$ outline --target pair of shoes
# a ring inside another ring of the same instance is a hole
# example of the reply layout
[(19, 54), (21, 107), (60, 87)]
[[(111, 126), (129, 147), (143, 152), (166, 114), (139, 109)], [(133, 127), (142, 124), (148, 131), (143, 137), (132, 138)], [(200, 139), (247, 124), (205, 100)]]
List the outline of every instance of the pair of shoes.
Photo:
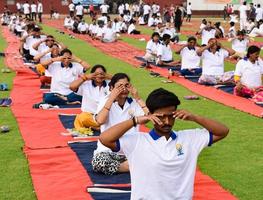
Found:
[(0, 91), (7, 91), (8, 89), (8, 85), (5, 83), (0, 83)]
[(150, 75), (153, 77), (160, 77), (160, 74), (155, 72), (152, 72), (151, 70)]
[(0, 72), (5, 73), (10, 73), (12, 71), (8, 68), (4, 68), (0, 70), (2, 71)]
[(0, 99), (0, 107), (7, 107), (11, 105), (12, 103), (12, 102), (11, 98), (2, 98), (4, 99)]
[(5, 125), (4, 125), (0, 127), (0, 132), (2, 133), (6, 133), (10, 131), (10, 130), (9, 126)]
[(199, 98), (199, 96), (193, 95), (187, 95), (189, 96), (184, 96), (184, 99), (189, 100), (198, 100)]

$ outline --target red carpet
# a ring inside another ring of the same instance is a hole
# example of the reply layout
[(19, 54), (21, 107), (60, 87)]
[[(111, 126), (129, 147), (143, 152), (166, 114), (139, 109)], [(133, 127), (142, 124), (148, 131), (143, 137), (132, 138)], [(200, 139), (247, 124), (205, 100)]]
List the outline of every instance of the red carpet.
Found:
[[(197, 84), (183, 78), (177, 77), (171, 77), (173, 81), (200, 95), (225, 105), (236, 109), (250, 114), (259, 117), (263, 117), (263, 108), (257, 105), (253, 102), (247, 99), (239, 97), (223, 92), (212, 87), (208, 87)], [(106, 44), (96, 40), (92, 40), (89, 36), (85, 35), (74, 34), (74, 36), (87, 42), (93, 46), (99, 49), (105, 53), (115, 58), (119, 59), (128, 63), (134, 66), (138, 66), (142, 63), (133, 57), (144, 55), (144, 51), (138, 49), (128, 44), (121, 41), (115, 42), (117, 43)], [(64, 29), (62, 26), (63, 22), (60, 20), (52, 21), (48, 19), (45, 23), (60, 30), (67, 32), (72, 34), (72, 32)], [(150, 70), (159, 73), (164, 77), (168, 77), (168, 69), (162, 69), (158, 67), (154, 67)]]
[[(37, 76), (30, 70), (24, 67), (21, 59), (14, 60), (13, 54), (8, 54), (5, 60), (6, 64), (17, 71), (17, 75), (14, 81), (14, 85), (11, 96), (14, 102), (12, 110), (16, 118), (23, 138), (25, 142), (25, 146), (24, 151), (29, 161), (29, 166), (36, 194), (39, 200), (55, 200), (59, 199), (68, 200), (76, 200), (91, 199), (91, 197), (86, 191), (86, 186), (92, 184), (89, 177), (74, 153), (67, 145), (67, 142), (73, 138), (61, 136), (60, 133), (64, 130), (58, 119), (58, 113), (62, 111), (55, 111), (35, 110), (31, 108), (33, 103), (41, 101), (42, 94), (39, 89), (39, 81)], [(236, 198), (226, 191), (217, 183), (209, 177), (197, 170), (195, 184), (194, 200), (199, 200), (235, 200)], [(5, 53), (11, 53), (14, 49), (18, 50), (18, 40), (12, 36), (5, 27), (2, 34), (8, 41), (8, 47)], [(76, 113), (76, 110), (67, 110), (67, 113)], [(13, 53), (17, 55), (14, 51)]]

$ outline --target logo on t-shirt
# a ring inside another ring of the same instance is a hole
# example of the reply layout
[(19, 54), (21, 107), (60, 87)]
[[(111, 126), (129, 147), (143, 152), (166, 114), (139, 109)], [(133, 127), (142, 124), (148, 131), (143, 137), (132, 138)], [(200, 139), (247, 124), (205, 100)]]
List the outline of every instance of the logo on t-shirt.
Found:
[(176, 144), (176, 148), (178, 153), (178, 156), (180, 156), (184, 154), (183, 152), (183, 148), (181, 144)]

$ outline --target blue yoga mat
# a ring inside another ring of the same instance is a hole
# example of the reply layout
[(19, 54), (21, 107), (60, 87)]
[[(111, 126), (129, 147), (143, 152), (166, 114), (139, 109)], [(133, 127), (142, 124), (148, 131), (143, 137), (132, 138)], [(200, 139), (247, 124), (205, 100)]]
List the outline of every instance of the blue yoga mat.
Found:
[[(113, 175), (106, 175), (94, 172), (92, 168), (91, 161), (92, 161), (93, 153), (97, 146), (97, 142), (88, 142), (84, 143), (73, 143), (69, 144), (69, 145), (74, 152), (75, 152), (86, 171), (94, 184), (129, 184), (130, 182), (130, 174), (128, 173), (124, 173)], [(129, 200), (130, 198), (130, 194), (128, 193), (105, 193), (94, 192), (90, 193), (95, 200), (99, 199), (104, 200)]]

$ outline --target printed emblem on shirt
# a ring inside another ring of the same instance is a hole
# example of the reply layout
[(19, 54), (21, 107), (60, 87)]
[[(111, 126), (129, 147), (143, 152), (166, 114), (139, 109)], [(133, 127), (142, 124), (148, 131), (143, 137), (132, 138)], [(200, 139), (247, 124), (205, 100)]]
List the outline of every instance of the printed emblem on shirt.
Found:
[(176, 155), (180, 156), (184, 154), (183, 152), (183, 148), (181, 144), (176, 144), (177, 153), (179, 153)]

